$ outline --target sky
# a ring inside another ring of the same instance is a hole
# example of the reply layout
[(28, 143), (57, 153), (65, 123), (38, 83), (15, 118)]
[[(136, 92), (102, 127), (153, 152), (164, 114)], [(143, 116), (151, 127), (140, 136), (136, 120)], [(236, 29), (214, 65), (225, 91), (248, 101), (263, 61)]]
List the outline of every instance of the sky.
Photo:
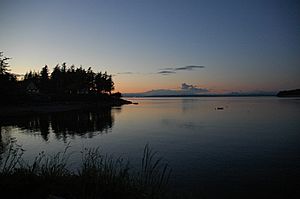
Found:
[(39, 71), (46, 63), (51, 69), (57, 64), (65, 62), (69, 65), (92, 67), (94, 71), (106, 71), (113, 76), (116, 90), (125, 93), (145, 92), (151, 90), (184, 90), (188, 89), (199, 92), (212, 93), (271, 91), (300, 88), (300, 1), (294, 0), (275, 0), (271, 1), (263, 0), (227, 0), (146, 0), (44, 0), (0, 0), (0, 49), (6, 57), (10, 57), (11, 72), (18, 74), (24, 74), (30, 70)]

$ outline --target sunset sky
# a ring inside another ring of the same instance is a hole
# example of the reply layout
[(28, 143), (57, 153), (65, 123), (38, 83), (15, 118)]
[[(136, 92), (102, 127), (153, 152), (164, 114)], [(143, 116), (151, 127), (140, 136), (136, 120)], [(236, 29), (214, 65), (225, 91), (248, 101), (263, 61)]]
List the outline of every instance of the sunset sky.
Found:
[(291, 89), (300, 88), (300, 1), (284, 0), (279, 1), (253, 0), (220, 1), (208, 0), (147, 0), (100, 0), (96, 1), (54, 0), (45, 1), (41, 0), (0, 0), (0, 51), (3, 51), (5, 56), (10, 57), (11, 72), (18, 74), (23, 74), (30, 70), (38, 70), (46, 64), (52, 69), (55, 65), (65, 62), (69, 65), (82, 66), (86, 68), (91, 67), (96, 71), (106, 71), (111, 74), (116, 85), (116, 91), (125, 92), (140, 92), (159, 89), (184, 89), (183, 82), (189, 88), (196, 88), (200, 91), (208, 91), (212, 93), (266, 91), (277, 91), (283, 89)]

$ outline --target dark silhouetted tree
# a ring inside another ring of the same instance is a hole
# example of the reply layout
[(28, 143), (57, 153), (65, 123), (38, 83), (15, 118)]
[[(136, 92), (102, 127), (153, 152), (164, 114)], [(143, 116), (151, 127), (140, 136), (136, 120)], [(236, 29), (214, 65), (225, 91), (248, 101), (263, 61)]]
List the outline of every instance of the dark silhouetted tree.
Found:
[(3, 52), (0, 52), (0, 84), (1, 102), (14, 102), (17, 98), (17, 93), (18, 95), (17, 88), (17, 80), (15, 75), (10, 73), (9, 72), (9, 67), (8, 60), (11, 59), (3, 56)]
[(105, 87), (105, 82), (104, 82), (105, 80), (103, 74), (100, 72), (101, 73), (97, 73), (95, 76), (95, 84), (96, 90), (98, 93), (102, 93), (104, 91)]
[(105, 92), (109, 92), (111, 95), (111, 93), (114, 89), (114, 82), (112, 80), (112, 76), (110, 75), (108, 75), (105, 81)]
[(40, 74), (38, 72), (32, 71), (27, 72), (24, 76), (24, 78), (25, 86), (29, 84), (29, 83), (33, 83), (38, 87), (40, 87)]
[(42, 93), (48, 93), (49, 91), (49, 74), (48, 67), (46, 64), (42, 69), (40, 73), (40, 89)]
[(3, 75), (7, 74), (7, 72), (9, 71), (8, 67), (9, 69), (9, 65), (7, 61), (11, 58), (8, 58), (3, 56), (3, 52), (0, 52), (0, 74)]

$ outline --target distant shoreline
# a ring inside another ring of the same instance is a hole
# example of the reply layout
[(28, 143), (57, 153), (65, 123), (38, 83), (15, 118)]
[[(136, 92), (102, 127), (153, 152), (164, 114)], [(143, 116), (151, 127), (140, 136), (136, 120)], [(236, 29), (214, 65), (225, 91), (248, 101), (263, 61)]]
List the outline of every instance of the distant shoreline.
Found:
[(217, 95), (217, 94), (215, 95), (157, 95), (141, 96), (143, 95), (139, 96), (140, 95), (132, 96), (134, 95), (128, 96), (124, 95), (124, 97), (129, 98), (139, 97), (144, 98), (149, 98), (154, 97), (152, 98), (159, 97), (276, 97), (275, 93), (274, 95), (258, 95), (260, 94), (255, 95), (251, 94), (247, 95), (248, 94), (242, 95), (228, 95), (230, 94), (226, 95), (227, 94), (221, 95)]
[(290, 90), (280, 91), (277, 95), (277, 97), (300, 97), (300, 89), (293, 89), (295, 90)]

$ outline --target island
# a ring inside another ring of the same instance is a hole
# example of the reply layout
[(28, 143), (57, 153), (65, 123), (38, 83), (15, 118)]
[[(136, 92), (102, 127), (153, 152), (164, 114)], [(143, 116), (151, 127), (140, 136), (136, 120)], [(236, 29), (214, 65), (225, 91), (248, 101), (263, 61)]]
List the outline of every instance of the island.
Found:
[(280, 91), (277, 95), (277, 97), (300, 97), (300, 89), (293, 89), (295, 90), (290, 90)]

